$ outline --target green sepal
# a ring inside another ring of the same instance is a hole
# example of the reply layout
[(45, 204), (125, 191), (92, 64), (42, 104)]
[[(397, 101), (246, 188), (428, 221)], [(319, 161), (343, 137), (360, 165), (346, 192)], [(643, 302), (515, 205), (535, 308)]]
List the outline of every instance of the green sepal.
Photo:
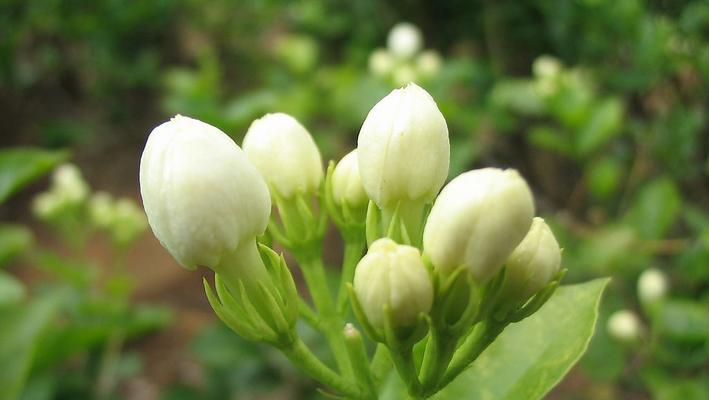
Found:
[[(268, 230), (272, 237), (290, 251), (300, 253), (311, 251), (315, 248), (319, 249), (327, 227), (327, 214), (324, 210), (314, 211), (315, 207), (311, 203), (313, 197), (299, 192), (291, 198), (285, 198), (275, 191), (271, 193), (278, 212), (280, 225), (272, 214), (268, 226)], [(322, 202), (322, 184), (320, 191), (314, 195), (316, 200)]]
[(563, 269), (555, 275), (554, 279), (532, 297), (523, 305), (516, 310), (503, 317), (503, 320), (510, 323), (513, 322), (518, 322), (538, 311), (551, 297), (559, 286), (568, 269)]
[(365, 226), (367, 246), (371, 246), (372, 243), (378, 239), (383, 236), (381, 230), (381, 212), (377, 205), (372, 201), (370, 200), (367, 210), (366, 219), (366, 228)]
[(254, 341), (262, 341), (264, 337), (257, 333), (253, 327), (249, 323), (238, 318), (230, 311), (222, 305), (209, 284), (206, 278), (202, 280), (207, 298), (212, 308), (217, 315), (226, 325), (240, 336), (247, 340)]

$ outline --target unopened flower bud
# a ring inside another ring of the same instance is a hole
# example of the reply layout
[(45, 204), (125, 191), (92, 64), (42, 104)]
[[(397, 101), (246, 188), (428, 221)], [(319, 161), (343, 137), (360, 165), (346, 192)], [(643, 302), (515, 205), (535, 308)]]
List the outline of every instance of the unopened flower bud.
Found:
[(493, 168), (485, 168), (471, 171), (461, 174), (444, 187), (433, 206), (424, 230), (424, 250), (429, 256), (434, 266), (440, 273), (448, 274), (460, 267), (466, 267), (479, 282), (485, 282), (498, 272), (506, 259), (529, 231), (534, 213), (534, 205), (531, 192), (525, 180), (513, 169), (504, 170)]
[(56, 169), (52, 177), (52, 191), (56, 193), (67, 201), (74, 202), (80, 202), (86, 199), (90, 190), (88, 185), (84, 179), (80, 170), (75, 164), (63, 164)]
[(255, 165), (268, 184), (269, 188), (285, 198), (290, 198), (298, 194), (312, 194), (316, 192), (323, 178), (323, 169), (321, 157), (317, 147), (313, 139), (306, 129), (292, 116), (282, 113), (266, 114), (252, 123), (243, 141), (243, 148), (250, 161)]
[(368, 64), (369, 69), (372, 74), (379, 77), (384, 77), (391, 73), (395, 63), (393, 58), (391, 54), (385, 49), (376, 49), (370, 54)]
[(643, 303), (650, 303), (655, 302), (663, 298), (666, 294), (668, 286), (667, 279), (664, 273), (660, 269), (652, 268), (644, 271), (640, 276), (638, 280), (638, 296)]
[(424, 76), (429, 78), (435, 76), (440, 71), (442, 63), (442, 59), (440, 55), (437, 51), (433, 50), (428, 50), (423, 52), (417, 57), (416, 61), (416, 65), (418, 72)]
[(271, 207), (268, 189), (262, 177), (234, 141), (216, 127), (194, 119), (178, 115), (157, 127), (151, 132), (142, 155), (140, 167), (140, 185), (145, 211), (154, 234), (178, 262), (186, 268), (193, 269), (199, 265), (214, 267), (219, 264), (222, 258), (246, 242), (253, 242), (256, 236), (263, 233), (268, 223)]
[(561, 251), (558, 243), (551, 230), (542, 218), (535, 217), (528, 232), (520, 244), (516, 247), (507, 260), (506, 265), (506, 271), (503, 289), (503, 296), (507, 301), (516, 302), (523, 302), (543, 288), (550, 282), (559, 271), (561, 260)]
[(382, 238), (373, 243), (366, 254), (356, 267), (354, 281), (354, 290), (361, 307), (369, 322), (377, 330), (383, 329), (386, 316), (383, 307), (388, 306), (390, 314), (392, 325), (396, 327), (408, 327), (416, 324), (420, 314), (429, 312), (433, 302), (433, 289), (431, 281), (418, 249), (410, 246), (400, 245), (387, 238)]
[(433, 200), (446, 179), (449, 166), (449, 146), (448, 129), (444, 118), (433, 99), (425, 90), (414, 84), (410, 84), (403, 88), (394, 90), (374, 106), (364, 122), (359, 134), (357, 152), (362, 183), (369, 197), (381, 208), (394, 208), (400, 201), (422, 202), (427, 203)]
[(562, 65), (559, 60), (553, 57), (547, 55), (543, 55), (536, 58), (532, 66), (533, 73), (536, 77), (541, 78), (554, 78), (560, 73), (562, 69)]
[(359, 172), (356, 150), (353, 150), (341, 159), (335, 167), (332, 178), (332, 193), (335, 204), (340, 205), (344, 204), (353, 209), (366, 207), (369, 201), (363, 186)]
[(392, 28), (388, 35), (387, 42), (388, 47), (392, 54), (400, 58), (411, 58), (421, 49), (423, 40), (422, 39), (422, 34), (418, 27), (410, 23), (403, 22), (396, 25)]
[(640, 337), (642, 328), (641, 327), (641, 323), (637, 315), (633, 312), (629, 310), (620, 310), (612, 313), (607, 322), (607, 329), (609, 334), (616, 339), (625, 342), (632, 342), (636, 340)]

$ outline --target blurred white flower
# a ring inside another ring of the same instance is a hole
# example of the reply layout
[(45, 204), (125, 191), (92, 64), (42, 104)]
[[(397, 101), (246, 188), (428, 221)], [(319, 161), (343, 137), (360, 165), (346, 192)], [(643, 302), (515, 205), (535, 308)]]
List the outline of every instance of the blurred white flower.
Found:
[(442, 58), (438, 52), (434, 50), (427, 50), (418, 55), (416, 62), (416, 66), (419, 73), (426, 78), (430, 78), (436, 75), (440, 70), (443, 62)]
[(665, 297), (668, 289), (668, 283), (666, 275), (660, 270), (656, 268), (651, 268), (644, 271), (640, 276), (638, 280), (638, 295), (641, 301), (645, 303), (650, 303), (655, 302)]
[(395, 61), (391, 54), (385, 49), (376, 49), (370, 54), (368, 64), (369, 69), (372, 74), (379, 77), (384, 77), (390, 75), (395, 65)]
[(395, 57), (402, 58), (410, 58), (420, 51), (423, 43), (422, 34), (418, 27), (410, 23), (402, 22), (394, 26), (389, 33), (387, 41), (388, 48)]
[(628, 342), (632, 342), (640, 338), (642, 327), (640, 320), (636, 314), (629, 310), (620, 310), (612, 313), (607, 322), (607, 329), (610, 335), (619, 341)]

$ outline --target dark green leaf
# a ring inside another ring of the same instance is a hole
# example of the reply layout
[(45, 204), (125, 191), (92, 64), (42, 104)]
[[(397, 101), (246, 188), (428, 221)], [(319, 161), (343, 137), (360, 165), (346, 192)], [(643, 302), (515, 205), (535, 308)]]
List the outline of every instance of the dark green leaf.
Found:
[(68, 155), (66, 152), (45, 150), (29, 148), (15, 148), (15, 149), (0, 150), (0, 203), (2, 203), (9, 197), (19, 189), (45, 174), (58, 164), (66, 159)]

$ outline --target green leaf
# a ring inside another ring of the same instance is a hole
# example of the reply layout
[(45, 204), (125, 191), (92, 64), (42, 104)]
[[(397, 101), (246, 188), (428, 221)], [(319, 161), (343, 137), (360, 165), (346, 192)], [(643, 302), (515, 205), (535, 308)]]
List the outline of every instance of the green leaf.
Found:
[(54, 300), (50, 298), (44, 298), (25, 306), (14, 306), (0, 308), (0, 366), (0, 399), (9, 399), (16, 398), (23, 386), (28, 372), (32, 362), (38, 338), (41, 332), (53, 315), (56, 309)]
[(624, 109), (622, 102), (616, 98), (610, 98), (597, 105), (592, 112), (588, 120), (579, 132), (577, 137), (576, 148), (579, 155), (583, 157), (589, 154), (607, 142), (615, 136), (620, 133), (621, 126)]
[(645, 185), (639, 192), (635, 201), (627, 216), (629, 221), (643, 238), (650, 239), (657, 239), (661, 238), (668, 233), (678, 219), (682, 201), (679, 193), (674, 183), (668, 178), (659, 178)]
[(33, 238), (30, 230), (23, 226), (18, 225), (0, 224), (0, 267), (4, 266), (8, 263), (15, 257), (30, 248), (33, 242)]
[(685, 300), (668, 300), (662, 304), (653, 319), (653, 328), (658, 330), (661, 335), (666, 336), (679, 341), (703, 343), (709, 336), (709, 310), (705, 305)]
[(609, 280), (604, 278), (581, 284), (560, 287), (550, 300), (539, 312), (517, 324), (510, 325), (490, 347), (474, 362), (472, 366), (435, 397), (440, 400), (447, 399), (540, 399), (557, 384), (584, 353), (593, 334), (598, 314), (598, 305), (604, 289)]
[(12, 304), (16, 304), (25, 297), (25, 289), (23, 284), (10, 274), (0, 271), (0, 308)]
[(68, 154), (62, 151), (52, 151), (30, 148), (15, 148), (15, 149), (0, 150), (0, 203), (2, 203), (19, 189), (45, 174), (58, 164), (66, 159)]

